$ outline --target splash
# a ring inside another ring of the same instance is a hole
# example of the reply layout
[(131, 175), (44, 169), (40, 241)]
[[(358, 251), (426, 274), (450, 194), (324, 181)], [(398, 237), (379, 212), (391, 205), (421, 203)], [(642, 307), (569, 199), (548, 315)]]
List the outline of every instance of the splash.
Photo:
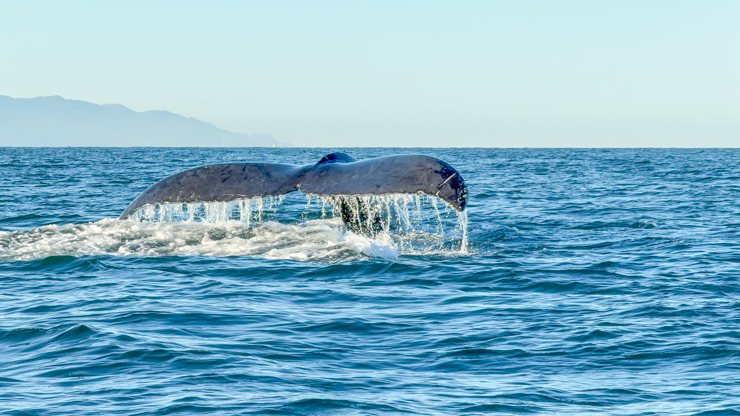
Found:
[(229, 221), (239, 221), (249, 226), (253, 223), (261, 223), (266, 215), (274, 210), (284, 202), (286, 196), (282, 195), (221, 202), (173, 203), (166, 204), (148, 205), (136, 210), (130, 217), (133, 221), (148, 222), (191, 222), (214, 223)]
[[(344, 230), (399, 246), (400, 251), (426, 253), (432, 248), (439, 250), (452, 250), (455, 244), (460, 253), (467, 254), (467, 213), (455, 211), (438, 198), (424, 194), (342, 195), (325, 196), (306, 194), (307, 202), (299, 216), (302, 220), (319, 219), (342, 219)], [(148, 205), (134, 212), (131, 217), (133, 221), (162, 223), (167, 222), (202, 223), (215, 224), (234, 220), (247, 227), (278, 219), (291, 220), (290, 215), (285, 215), (289, 209), (281, 211), (286, 198), (282, 195), (275, 197), (262, 197), (224, 202), (209, 202)]]
[[(223, 256), (248, 256), (277, 259), (338, 262), (358, 260), (363, 257), (374, 257), (395, 261), (400, 256), (454, 256), (467, 254), (467, 216), (454, 210), (436, 198), (423, 195), (393, 194), (391, 195), (338, 196), (324, 197), (306, 194), (306, 203), (285, 203), (286, 196), (247, 199), (225, 202), (156, 205), (141, 207), (127, 221), (108, 219), (85, 224), (50, 225), (24, 231), (0, 232), (0, 261), (30, 260), (52, 256), (82, 256), (95, 255), (150, 256), (187, 255)], [(302, 194), (295, 194), (287, 198), (300, 198)]]
[(104, 219), (93, 223), (80, 224), (50, 225), (24, 231), (0, 231), (0, 261), (28, 261), (55, 256), (135, 256), (148, 257), (197, 255), (222, 257), (233, 256), (245, 256), (272, 259), (329, 262), (341, 262), (359, 260), (365, 257), (375, 257), (393, 261), (397, 260), (399, 253), (393, 246), (382, 241), (349, 232), (342, 232), (340, 220), (314, 220), (293, 224), (283, 224), (270, 221), (247, 227), (239, 221), (229, 221), (217, 223), (193, 222), (144, 222), (125, 220)]
[(333, 218), (341, 218), (348, 228), (376, 238), (398, 235), (408, 237), (400, 240), (401, 244), (407, 243), (402, 249), (412, 251), (423, 240), (442, 249), (446, 242), (452, 240), (459, 240), (459, 249), (461, 253), (467, 253), (467, 215), (451, 209), (448, 204), (442, 202), (442, 210), (439, 205), (440, 199), (426, 194), (388, 194), (386, 195), (372, 195), (350, 196), (345, 195), (325, 196), (316, 196), (322, 203), (322, 213), (327, 205), (331, 207)]

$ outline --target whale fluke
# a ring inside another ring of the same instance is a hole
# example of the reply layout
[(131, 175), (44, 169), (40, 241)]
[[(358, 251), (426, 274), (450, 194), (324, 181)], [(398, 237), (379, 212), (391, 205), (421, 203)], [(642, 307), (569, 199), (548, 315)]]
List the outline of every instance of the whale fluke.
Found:
[(433, 157), (416, 155), (397, 155), (362, 160), (358, 161), (344, 153), (332, 153), (323, 157), (315, 164), (303, 166), (269, 163), (237, 163), (210, 165), (187, 170), (165, 178), (151, 186), (134, 199), (123, 212), (120, 218), (125, 219), (138, 209), (147, 205), (173, 203), (220, 202), (257, 197), (276, 196), (295, 191), (301, 191), (307, 194), (326, 196), (407, 193), (421, 193), (437, 196), (459, 211), (464, 211), (467, 201), (467, 190), (462, 176), (449, 164)]

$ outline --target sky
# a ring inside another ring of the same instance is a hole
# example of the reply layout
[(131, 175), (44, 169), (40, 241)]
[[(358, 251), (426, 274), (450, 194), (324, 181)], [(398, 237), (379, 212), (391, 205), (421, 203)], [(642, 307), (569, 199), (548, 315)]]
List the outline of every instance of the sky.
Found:
[(437, 147), (740, 147), (740, 1), (629, 1), (526, 1), (199, 1), (4, 1), (0, 2), (0, 95), (27, 97), (57, 95), (101, 104), (119, 103), (137, 111), (164, 110), (203, 120), (237, 133), (265, 133), (299, 146), (336, 147), (368, 146)]

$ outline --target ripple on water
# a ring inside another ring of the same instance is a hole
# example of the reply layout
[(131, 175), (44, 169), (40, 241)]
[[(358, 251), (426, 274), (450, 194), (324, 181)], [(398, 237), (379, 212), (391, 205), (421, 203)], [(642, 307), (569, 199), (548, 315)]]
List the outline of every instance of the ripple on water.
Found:
[[(4, 179), (0, 235), (0, 409), (9, 414), (379, 414), (735, 414), (739, 413), (738, 251), (737, 150), (618, 149), (356, 149), (349, 152), (359, 158), (397, 153), (421, 153), (445, 159), (460, 170), (470, 187), (466, 253), (459, 253), (464, 238), (457, 215), (429, 204), (417, 211), (415, 198), (407, 202), (408, 219), (418, 221), (416, 229), (397, 224), (388, 232), (368, 236), (346, 229), (319, 199), (291, 194), (272, 208), (263, 200), (261, 216), (251, 204), (248, 225), (243, 217), (184, 222), (116, 220), (135, 194), (160, 179), (188, 167), (236, 160), (302, 163), (328, 153), (323, 149), (0, 149), (0, 174)], [(224, 206), (199, 207), (204, 215), (222, 215)], [(437, 217), (448, 221), (440, 233)]]

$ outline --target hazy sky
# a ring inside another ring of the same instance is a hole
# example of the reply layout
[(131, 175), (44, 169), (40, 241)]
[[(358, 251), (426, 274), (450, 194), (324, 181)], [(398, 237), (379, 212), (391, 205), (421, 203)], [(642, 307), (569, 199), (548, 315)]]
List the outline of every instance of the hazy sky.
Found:
[(521, 1), (255, 1), (124, 1), (7, 1), (0, 2), (0, 95), (23, 97), (55, 95), (99, 103), (119, 103), (138, 111), (160, 109), (198, 118), (239, 133), (268, 133), (281, 140), (307, 146), (440, 146), (551, 147), (740, 146), (740, 1)]

